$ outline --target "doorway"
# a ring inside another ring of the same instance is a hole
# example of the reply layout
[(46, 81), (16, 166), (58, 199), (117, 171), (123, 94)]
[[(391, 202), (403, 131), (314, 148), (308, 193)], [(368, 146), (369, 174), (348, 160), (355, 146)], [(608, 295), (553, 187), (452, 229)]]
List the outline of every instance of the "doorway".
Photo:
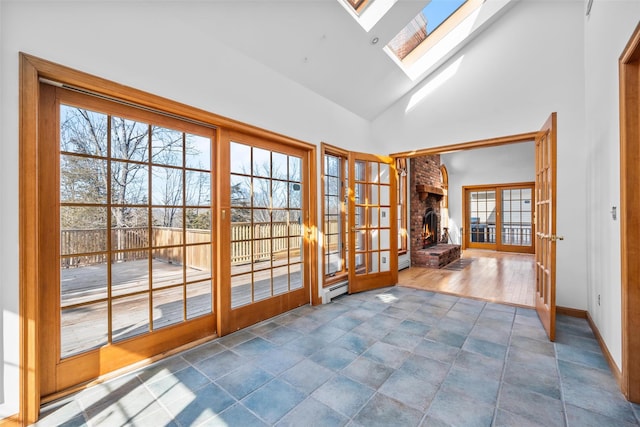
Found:
[[(536, 252), (544, 251), (543, 255), (536, 259), (536, 283), (532, 283), (536, 290), (536, 301), (540, 300), (538, 313), (544, 325), (548, 325), (547, 332), (550, 339), (554, 340), (555, 298), (555, 244), (560, 238), (555, 235), (555, 217), (556, 165), (555, 160), (557, 119), (556, 113), (552, 113), (540, 131), (451, 145), (391, 154), (396, 158), (404, 158), (421, 157), (487, 147), (495, 147), (510, 144), (535, 141), (536, 146), (535, 159), (536, 183), (535, 188), (536, 195), (534, 199), (542, 201), (547, 209), (535, 219), (536, 233), (535, 244)], [(449, 194), (451, 190), (451, 176), (449, 176)]]
[(632, 402), (640, 402), (640, 335), (636, 332), (640, 321), (640, 265), (637, 261), (640, 256), (640, 243), (636, 237), (640, 234), (640, 215), (638, 209), (640, 205), (640, 196), (637, 189), (640, 184), (640, 169), (638, 165), (640, 158), (640, 123), (638, 119), (640, 113), (640, 24), (634, 32), (619, 60), (620, 76), (620, 132), (621, 136), (620, 149), (620, 202), (621, 206), (620, 221), (621, 256), (622, 334), (622, 353), (621, 386), (623, 394)]

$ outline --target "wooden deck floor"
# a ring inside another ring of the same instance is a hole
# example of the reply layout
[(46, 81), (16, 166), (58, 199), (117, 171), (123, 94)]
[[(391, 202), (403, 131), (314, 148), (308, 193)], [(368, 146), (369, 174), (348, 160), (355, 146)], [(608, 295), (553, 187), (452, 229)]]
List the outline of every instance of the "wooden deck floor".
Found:
[(398, 285), (460, 296), (521, 306), (531, 307), (535, 306), (535, 260), (534, 255), (468, 249), (463, 251), (461, 260), (457, 267), (454, 263), (447, 269), (434, 269), (418, 267), (413, 267), (399, 272)]

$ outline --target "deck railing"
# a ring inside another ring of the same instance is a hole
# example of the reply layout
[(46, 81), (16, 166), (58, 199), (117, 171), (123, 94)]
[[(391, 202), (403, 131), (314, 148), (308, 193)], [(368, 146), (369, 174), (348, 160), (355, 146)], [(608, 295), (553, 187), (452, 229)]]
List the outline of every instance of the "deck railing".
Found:
[[(195, 268), (211, 266), (211, 255), (210, 245), (204, 245), (212, 240), (210, 230), (186, 229), (184, 236), (182, 228), (152, 227), (150, 240), (148, 227), (133, 227), (131, 228), (118, 228), (111, 231), (111, 241), (113, 262), (121, 262), (148, 259), (150, 243), (153, 242), (152, 258), (181, 265), (183, 257), (179, 246), (184, 238), (187, 244), (186, 263)], [(232, 223), (231, 228), (231, 264), (236, 265), (273, 259), (287, 256), (288, 251), (299, 253), (300, 248), (301, 225), (296, 223)], [(106, 229), (68, 229), (61, 231), (61, 267), (66, 268), (107, 262), (106, 253), (108, 243)]]

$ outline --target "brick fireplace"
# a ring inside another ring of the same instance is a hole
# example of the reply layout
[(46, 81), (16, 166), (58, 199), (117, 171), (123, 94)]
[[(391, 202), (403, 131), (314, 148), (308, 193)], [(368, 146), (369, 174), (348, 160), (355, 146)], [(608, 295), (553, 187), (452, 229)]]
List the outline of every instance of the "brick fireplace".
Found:
[(460, 258), (460, 246), (439, 243), (442, 232), (441, 226), (442, 222), (441, 216), (440, 203), (444, 193), (441, 186), (440, 159), (439, 155), (411, 158), (409, 187), (410, 191), (410, 219), (409, 228), (411, 243), (411, 265), (435, 268), (440, 268)]

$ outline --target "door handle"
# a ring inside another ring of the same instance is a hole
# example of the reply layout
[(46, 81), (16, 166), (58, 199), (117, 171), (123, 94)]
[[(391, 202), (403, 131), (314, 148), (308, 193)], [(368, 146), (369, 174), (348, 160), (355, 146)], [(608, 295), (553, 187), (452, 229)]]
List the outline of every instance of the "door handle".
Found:
[(551, 241), (555, 241), (553, 242), (560, 240), (564, 240), (564, 238), (563, 236), (555, 235), (550, 235), (549, 237)]

